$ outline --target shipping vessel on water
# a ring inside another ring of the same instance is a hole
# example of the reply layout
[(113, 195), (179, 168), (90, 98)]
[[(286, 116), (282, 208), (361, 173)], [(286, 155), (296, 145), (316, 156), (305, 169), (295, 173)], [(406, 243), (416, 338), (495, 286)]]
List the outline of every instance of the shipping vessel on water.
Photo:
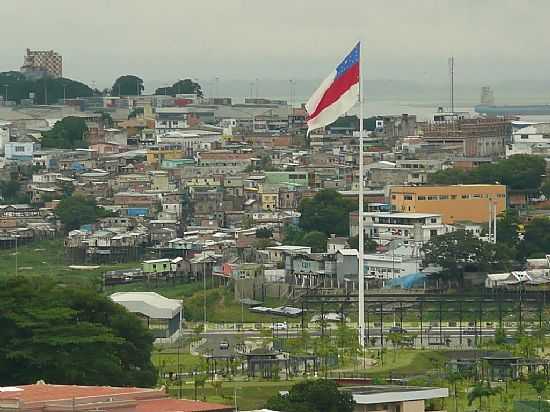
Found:
[(546, 105), (493, 105), (482, 104), (474, 106), (475, 113), (484, 114), (490, 116), (535, 116), (550, 115), (550, 104)]

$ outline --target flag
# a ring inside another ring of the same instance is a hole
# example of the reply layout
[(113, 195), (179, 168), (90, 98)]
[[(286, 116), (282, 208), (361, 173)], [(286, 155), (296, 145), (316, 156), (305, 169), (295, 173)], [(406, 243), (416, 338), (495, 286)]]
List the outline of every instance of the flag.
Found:
[(360, 46), (359, 42), (330, 75), (322, 82), (320, 86), (309, 99), (305, 106), (308, 113), (307, 121), (308, 127), (308, 134), (315, 129), (323, 127), (334, 122), (340, 116), (345, 113), (359, 101)]

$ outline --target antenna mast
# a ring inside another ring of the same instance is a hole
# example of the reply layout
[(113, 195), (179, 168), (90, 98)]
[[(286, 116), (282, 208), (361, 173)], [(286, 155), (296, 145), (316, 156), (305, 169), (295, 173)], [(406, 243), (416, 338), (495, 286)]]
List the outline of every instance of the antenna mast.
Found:
[(451, 56), (448, 61), (449, 66), (450, 82), (450, 101), (451, 113), (454, 113), (454, 56)]

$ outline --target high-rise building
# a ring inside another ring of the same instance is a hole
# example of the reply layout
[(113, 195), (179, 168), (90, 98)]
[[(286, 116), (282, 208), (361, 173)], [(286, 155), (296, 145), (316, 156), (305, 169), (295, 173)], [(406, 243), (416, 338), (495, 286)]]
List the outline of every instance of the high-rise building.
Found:
[(48, 76), (56, 78), (62, 77), (63, 72), (62, 69), (62, 56), (58, 53), (51, 50), (44, 51), (42, 50), (31, 50), (27, 48), (24, 58), (24, 62), (21, 68), (22, 73), (29, 77), (35, 77), (33, 78)]

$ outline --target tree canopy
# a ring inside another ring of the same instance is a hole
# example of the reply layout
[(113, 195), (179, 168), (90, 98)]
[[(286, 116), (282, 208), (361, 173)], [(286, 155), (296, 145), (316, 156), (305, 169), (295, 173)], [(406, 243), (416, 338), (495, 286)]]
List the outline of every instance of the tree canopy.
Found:
[(117, 96), (140, 95), (144, 89), (144, 84), (143, 80), (139, 77), (134, 75), (125, 75), (117, 78), (114, 83), (111, 89), (111, 96)]
[(327, 380), (311, 380), (295, 384), (286, 396), (277, 395), (268, 400), (265, 408), (284, 412), (352, 412), (355, 404), (351, 392), (339, 391), (335, 382)]
[(542, 157), (529, 155), (514, 155), (507, 159), (500, 160), (496, 162), (484, 164), (470, 171), (466, 171), (454, 168), (440, 171), (430, 175), (430, 183), (435, 184), (493, 184), (498, 182), (507, 186), (511, 189), (516, 190), (538, 191), (545, 173), (545, 162)]
[(300, 203), (299, 210), (301, 214), (299, 225), (304, 231), (319, 231), (325, 233), (326, 235), (335, 234), (339, 236), (348, 236), (349, 232), (349, 213), (357, 208), (355, 203), (346, 199), (336, 191), (331, 189), (320, 190), (312, 199), (305, 199)]
[(55, 210), (55, 213), (68, 231), (76, 229), (85, 224), (95, 223), (98, 218), (106, 215), (107, 213), (103, 208), (99, 208), (94, 200), (78, 195), (71, 196), (61, 200)]
[(56, 78), (28, 79), (21, 73), (16, 71), (0, 72), (0, 94), (10, 100), (16, 101), (19, 104), (21, 100), (30, 98), (31, 93), (35, 94), (34, 103), (39, 104), (52, 104), (64, 98), (88, 97), (94, 95), (94, 91), (90, 87), (83, 83), (66, 78)]
[(167, 95), (175, 97), (178, 94), (195, 94), (199, 97), (203, 97), (203, 92), (200, 84), (196, 82), (189, 78), (183, 80), (179, 80), (172, 85), (173, 86), (157, 88), (155, 92), (156, 95)]
[(132, 386), (153, 386), (156, 381), (156, 371), (150, 360), (154, 339), (138, 317), (90, 288), (72, 288), (57, 284), (49, 278), (21, 277), (5, 277), (0, 279), (0, 367), (0, 385), (10, 385), (14, 383), (33, 383), (40, 379), (50, 383), (89, 385)]
[[(523, 250), (522, 251), (526, 257), (542, 258), (547, 254), (550, 249), (550, 219), (543, 217), (534, 219), (525, 226), (525, 234), (522, 246)], [(498, 231), (497, 233), (497, 239), (498, 237)]]
[[(378, 244), (373, 240), (365, 236), (364, 241), (364, 253), (371, 253), (376, 251)], [(359, 236), (357, 235), (355, 236), (350, 238), (349, 241), (349, 246), (354, 249), (359, 250)]]
[(463, 274), (466, 269), (481, 270), (487, 267), (489, 264), (494, 262), (495, 256), (495, 250), (494, 246), (478, 238), (469, 231), (461, 230), (456, 231), (432, 237), (422, 248), (424, 253), (423, 266), (434, 265), (442, 267), (441, 276), (447, 278), (462, 279)]
[(70, 149), (86, 147), (86, 135), (88, 130), (85, 120), (79, 117), (69, 116), (55, 123), (54, 127), (50, 130), (42, 134), (42, 146), (49, 148), (59, 148)]

